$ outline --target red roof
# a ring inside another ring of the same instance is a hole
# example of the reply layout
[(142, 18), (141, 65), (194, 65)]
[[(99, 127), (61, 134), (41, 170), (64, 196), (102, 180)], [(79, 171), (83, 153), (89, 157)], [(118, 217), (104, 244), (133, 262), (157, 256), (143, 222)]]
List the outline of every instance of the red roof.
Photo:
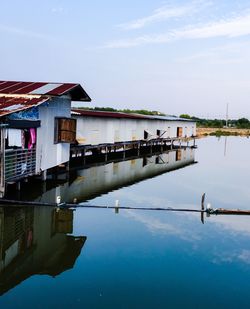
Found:
[(147, 118), (146, 116), (137, 114), (129, 114), (118, 112), (97, 111), (80, 109), (72, 109), (72, 113), (73, 115), (86, 116), (98, 117), (117, 118), (122, 118), (139, 119), (143, 119)]
[(70, 83), (60, 83), (38, 82), (33, 82), (11, 81), (0, 81), (0, 94), (15, 94), (30, 95), (34, 94), (38, 95), (59, 96), (69, 94), (73, 101), (92, 101), (88, 95), (85, 91), (80, 84)]
[(18, 96), (14, 97), (7, 97), (4, 96), (0, 97), (0, 117), (3, 116), (16, 112), (24, 110), (30, 108), (34, 106), (37, 106), (49, 100), (49, 97), (44, 96), (36, 98), (37, 97), (22, 97)]

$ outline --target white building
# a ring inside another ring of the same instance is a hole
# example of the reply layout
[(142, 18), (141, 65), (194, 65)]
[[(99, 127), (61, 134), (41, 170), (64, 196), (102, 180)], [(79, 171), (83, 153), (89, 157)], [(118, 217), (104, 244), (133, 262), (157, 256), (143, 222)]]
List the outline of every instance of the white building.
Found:
[(76, 119), (77, 121), (76, 137), (78, 144), (83, 145), (114, 144), (114, 143), (134, 141), (155, 139), (160, 138), (183, 138), (194, 137), (196, 134), (196, 123), (192, 120), (173, 117), (151, 116), (147, 116), (136, 114), (129, 114), (114, 112), (108, 112), (92, 111), (80, 109), (72, 109), (72, 117)]

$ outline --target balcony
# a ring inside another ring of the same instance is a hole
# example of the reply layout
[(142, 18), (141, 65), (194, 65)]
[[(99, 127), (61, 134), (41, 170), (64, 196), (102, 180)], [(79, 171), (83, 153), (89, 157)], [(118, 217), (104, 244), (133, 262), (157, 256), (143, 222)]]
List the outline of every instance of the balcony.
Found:
[(12, 150), (14, 149), (8, 149), (10, 150), (5, 150), (5, 167), (4, 172), (5, 178), (5, 182), (14, 182), (22, 179), (28, 176), (31, 176), (35, 174), (36, 166), (36, 149), (18, 149)]

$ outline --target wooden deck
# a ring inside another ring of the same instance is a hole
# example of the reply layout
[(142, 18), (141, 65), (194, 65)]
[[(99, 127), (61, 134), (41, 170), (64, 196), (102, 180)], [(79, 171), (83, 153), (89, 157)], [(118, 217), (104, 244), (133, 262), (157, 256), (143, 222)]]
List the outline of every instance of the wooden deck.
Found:
[[(70, 154), (70, 162), (76, 158), (87, 157), (87, 156), (104, 154), (105, 155), (118, 152), (125, 152), (129, 150), (136, 150), (138, 155), (140, 155), (140, 151), (147, 148), (151, 149), (152, 152), (154, 147), (160, 147), (162, 151), (167, 147), (170, 149), (177, 146), (177, 147), (186, 146), (191, 146), (195, 147), (195, 137), (185, 138), (181, 137), (177, 137), (173, 138), (162, 138), (147, 140), (128, 141), (113, 143), (114, 144), (109, 143), (94, 145), (71, 145)], [(192, 144), (194, 145), (189, 145)]]

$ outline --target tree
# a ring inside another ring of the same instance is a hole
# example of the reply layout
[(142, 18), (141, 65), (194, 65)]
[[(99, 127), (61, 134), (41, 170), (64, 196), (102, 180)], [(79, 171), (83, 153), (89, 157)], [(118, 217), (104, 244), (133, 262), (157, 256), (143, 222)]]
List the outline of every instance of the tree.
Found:
[(182, 114), (179, 116), (180, 118), (191, 119), (191, 116), (187, 114)]

